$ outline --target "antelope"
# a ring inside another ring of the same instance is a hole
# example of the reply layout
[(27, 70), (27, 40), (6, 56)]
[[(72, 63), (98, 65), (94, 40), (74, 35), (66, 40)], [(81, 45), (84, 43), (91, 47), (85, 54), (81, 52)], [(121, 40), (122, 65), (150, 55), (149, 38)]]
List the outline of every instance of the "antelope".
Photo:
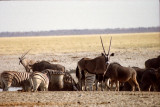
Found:
[(30, 66), (34, 64), (36, 62), (34, 60), (30, 60), (25, 58), (25, 54), (26, 56), (27, 54), (30, 50), (25, 53), (21, 55), (23, 56), (19, 57), (19, 66), (21, 63), (24, 67), (26, 71), (26, 72), (30, 72), (30, 68), (31, 70)]
[(110, 54), (110, 51), (112, 38), (111, 36), (110, 43), (108, 53), (106, 54), (103, 44), (103, 42), (101, 36), (100, 37), (102, 46), (104, 53), (101, 54), (101, 56), (99, 56), (93, 59), (89, 58), (83, 58), (80, 60), (79, 60), (77, 64), (76, 75), (78, 79), (79, 87), (80, 85), (80, 90), (82, 90), (82, 85), (83, 81), (85, 84), (84, 73), (85, 72), (89, 72), (87, 73), (98, 75), (98, 74), (105, 75), (106, 72), (109, 64), (110, 56), (114, 56), (114, 53)]

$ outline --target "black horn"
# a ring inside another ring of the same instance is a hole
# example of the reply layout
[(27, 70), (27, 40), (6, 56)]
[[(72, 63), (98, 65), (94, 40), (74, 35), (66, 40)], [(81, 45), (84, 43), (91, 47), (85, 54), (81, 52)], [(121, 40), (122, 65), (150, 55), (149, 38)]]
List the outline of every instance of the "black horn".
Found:
[(102, 46), (104, 53), (105, 54), (106, 54), (103, 44), (103, 42), (101, 36), (100, 37)]
[(110, 43), (108, 52), (108, 56), (110, 51), (111, 46), (112, 38), (111, 36)]
[(28, 50), (25, 54), (21, 56), (21, 58), (25, 58), (23, 57), (32, 49)]

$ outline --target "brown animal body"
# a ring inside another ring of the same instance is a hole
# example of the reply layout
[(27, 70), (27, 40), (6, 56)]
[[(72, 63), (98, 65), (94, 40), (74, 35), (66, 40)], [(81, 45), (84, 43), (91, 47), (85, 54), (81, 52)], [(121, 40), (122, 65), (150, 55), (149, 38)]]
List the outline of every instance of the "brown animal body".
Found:
[[(82, 85), (85, 80), (83, 79), (88, 77), (84, 76), (85, 72), (84, 74), (84, 70), (86, 72), (89, 72), (85, 74), (91, 73), (89, 74), (97, 74), (95, 75), (99, 74), (104, 75), (107, 69), (108, 64), (109, 62), (110, 56), (114, 56), (114, 53), (110, 54), (109, 51), (110, 53), (111, 42), (112, 38), (110, 39), (110, 43), (108, 53), (106, 54), (103, 44), (102, 39), (100, 36), (102, 46), (103, 48), (104, 53), (102, 53), (102, 55), (92, 59), (90, 58), (83, 58), (80, 60), (79, 60), (77, 64), (76, 75), (77, 76), (79, 85), (82, 91)], [(94, 81), (93, 79), (92, 83)]]
[(28, 51), (20, 57), (19, 58), (19, 66), (21, 63), (24, 67), (26, 71), (26, 72), (30, 72), (30, 68), (31, 70), (30, 66), (34, 64), (36, 61), (28, 59), (25, 58), (25, 55), (31, 50)]
[[(117, 63), (111, 63), (109, 66), (109, 67), (105, 75), (105, 78), (110, 78), (111, 80), (112, 81), (116, 82), (117, 84), (118, 89), (117, 87), (118, 91), (119, 90), (118, 83), (119, 82), (129, 82), (129, 83), (132, 87), (132, 91), (135, 91), (135, 84), (140, 92), (140, 90), (139, 85), (136, 78), (137, 73), (136, 72), (133, 68), (128, 67), (124, 67)], [(111, 84), (112, 87), (112, 82)]]
[(145, 61), (145, 67), (148, 68), (153, 68), (158, 69), (160, 66), (160, 54), (157, 58), (147, 59), (149, 60)]
[(35, 61), (34, 60), (26, 59), (22, 59), (24, 60), (20, 60), (20, 62), (24, 67), (26, 71), (26, 72), (30, 72), (31, 67), (29, 67), (35, 63)]
[[(138, 68), (140, 67), (131, 67), (136, 71), (137, 75), (136, 77), (138, 84), (139, 82), (140, 89), (141, 87), (141, 83), (142, 85), (141, 81), (143, 74), (146, 69)], [(120, 91), (131, 91), (132, 89), (132, 88), (128, 82), (126, 82), (122, 85), (124, 86), (120, 86)], [(136, 88), (136, 90), (137, 90), (137, 89)]]
[(87, 58), (83, 58), (79, 61), (78, 62), (78, 68), (81, 70), (83, 70), (93, 74), (103, 74), (106, 69), (106, 59), (104, 55), (102, 53), (102, 56), (97, 57), (93, 59)]
[(150, 68), (151, 69), (146, 69), (142, 77), (141, 82), (142, 83), (141, 87), (142, 91), (150, 91), (151, 87), (153, 87), (154, 91), (160, 91), (160, 79), (157, 75), (156, 72), (159, 72), (160, 72), (160, 70), (158, 71), (156, 69)]
[[(84, 71), (88, 72), (89, 73), (99, 75), (103, 75), (107, 68), (108, 57), (105, 56), (107, 55), (102, 54), (102, 55), (93, 59), (89, 58), (83, 58), (79, 61), (78, 62), (76, 71), (76, 75), (78, 79), (79, 86), (82, 88), (82, 85), (85, 80), (84, 79), (85, 75), (84, 77)], [(114, 54), (111, 54), (112, 57)]]
[(33, 72), (35, 71), (39, 71), (40, 72), (46, 69), (58, 70), (59, 71), (65, 72), (65, 67), (59, 64), (52, 64), (46, 61), (39, 61), (41, 62), (37, 62), (32, 65), (30, 65), (31, 68)]

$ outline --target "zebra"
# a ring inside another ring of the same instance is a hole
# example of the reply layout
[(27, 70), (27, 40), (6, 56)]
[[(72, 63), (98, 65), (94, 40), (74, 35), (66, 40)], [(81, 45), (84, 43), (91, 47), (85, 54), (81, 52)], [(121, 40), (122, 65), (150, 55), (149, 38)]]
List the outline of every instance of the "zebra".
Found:
[[(107, 88), (110, 90), (110, 86), (111, 88), (109, 81), (110, 83), (110, 79), (105, 79), (103, 80), (103, 75), (99, 75), (90, 73), (86, 71), (82, 72), (81, 76), (82, 86), (81, 84), (83, 92), (84, 90), (89, 91), (93, 91), (94, 89), (93, 88), (95, 85), (97, 91), (100, 86), (101, 84), (101, 91), (102, 91)], [(102, 79), (100, 79), (101, 77)]]
[(49, 80), (46, 74), (39, 72), (32, 72), (30, 75), (30, 83), (33, 89), (32, 91), (35, 91), (33, 92), (37, 91), (38, 88), (40, 88), (40, 91), (48, 91)]
[[(83, 71), (81, 75), (80, 73), (81, 81), (81, 87), (83, 92), (84, 90), (87, 91), (92, 91), (93, 90), (93, 86), (96, 79), (96, 74), (92, 74), (86, 71)], [(79, 75), (76, 74), (77, 78), (78, 78)]]
[(22, 87), (22, 90), (25, 91), (30, 91), (31, 89), (30, 83), (29, 81), (30, 73), (26, 72), (9, 71), (5, 71), (1, 73), (1, 84), (3, 91), (8, 91), (9, 87)]
[(86, 72), (85, 75), (85, 90), (88, 91), (93, 91), (93, 85), (96, 79), (96, 74), (92, 74), (88, 72)]
[(42, 73), (46, 73), (49, 79), (49, 85), (48, 90), (51, 91), (59, 91), (63, 90), (64, 86), (64, 81), (63, 80), (65, 73), (65, 72), (58, 70), (46, 69), (42, 71)]
[(75, 81), (69, 72), (65, 72), (64, 78), (63, 79), (64, 83), (64, 87), (63, 91), (77, 91), (81, 88), (79, 86)]

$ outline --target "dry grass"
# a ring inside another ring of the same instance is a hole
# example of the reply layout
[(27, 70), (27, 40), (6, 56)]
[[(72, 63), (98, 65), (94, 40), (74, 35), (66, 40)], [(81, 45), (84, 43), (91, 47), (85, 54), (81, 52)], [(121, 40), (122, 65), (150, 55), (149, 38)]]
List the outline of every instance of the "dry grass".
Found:
[(115, 51), (121, 49), (130, 49), (132, 50), (140, 48), (149, 49), (160, 49), (160, 33), (136, 33), (132, 34), (110, 34), (86, 35), (78, 35), (72, 36), (74, 35), (68, 36), (52, 36), (32, 37), (8, 37), (0, 38), (0, 54), (17, 54), (22, 53), (30, 49), (32, 49), (31, 54), (43, 53), (72, 52), (85, 52), (83, 51), (90, 52), (102, 52), (102, 49), (100, 40), (99, 36), (102, 36), (105, 48), (108, 49), (110, 37), (112, 36), (112, 51)]

